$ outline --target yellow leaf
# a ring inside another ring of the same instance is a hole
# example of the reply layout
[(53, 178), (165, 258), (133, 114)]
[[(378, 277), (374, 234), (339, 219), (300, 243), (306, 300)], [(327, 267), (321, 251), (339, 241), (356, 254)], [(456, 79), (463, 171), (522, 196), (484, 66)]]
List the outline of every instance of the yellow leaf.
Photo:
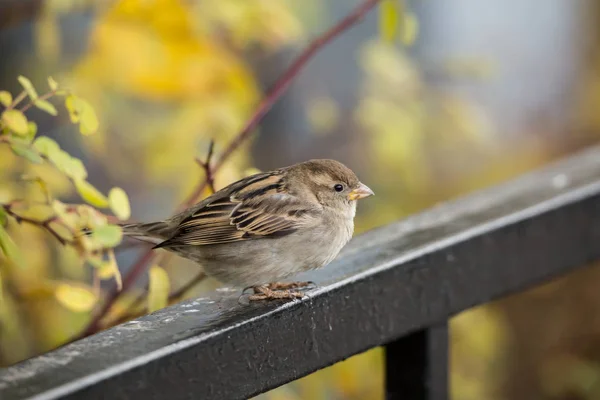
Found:
[(59, 283), (54, 292), (55, 298), (66, 308), (75, 312), (83, 312), (90, 311), (94, 307), (98, 300), (98, 297), (91, 288), (81, 284), (75, 284)]
[(109, 204), (107, 197), (105, 196), (92, 185), (88, 182), (84, 180), (74, 180), (75, 186), (82, 199), (91, 205), (101, 208), (106, 208)]
[(104, 247), (109, 248), (117, 246), (121, 242), (122, 236), (122, 230), (119, 226), (107, 224), (94, 228), (92, 232), (92, 238), (100, 243)]
[(124, 190), (118, 187), (115, 187), (110, 190), (108, 197), (109, 199), (109, 204), (111, 209), (116, 216), (121, 220), (126, 220), (130, 217), (131, 213), (130, 205), (128, 197)]
[(24, 260), (20, 251), (12, 239), (6, 231), (2, 225), (0, 225), (0, 248), (6, 257), (20, 267), (24, 267)]
[(10, 92), (6, 91), (0, 91), (0, 104), (1, 104), (6, 107), (8, 107), (12, 102), (12, 96)]
[(82, 100), (83, 107), (81, 113), (80, 128), (80, 132), (84, 135), (89, 135), (94, 134), (98, 130), (99, 122), (95, 112), (92, 106), (86, 101)]
[(29, 129), (26, 117), (21, 111), (13, 109), (9, 110), (6, 110), (2, 113), (1, 120), (5, 126), (16, 134), (24, 136), (28, 134)]
[(380, 31), (385, 40), (392, 41), (394, 40), (398, 31), (398, 27), (401, 14), (401, 6), (398, 2), (398, 0), (383, 0), (380, 6), (380, 16), (379, 25)]
[(65, 106), (69, 114), (70, 119), (72, 123), (78, 123), (80, 120), (81, 107), (79, 99), (77, 96), (71, 94), (65, 98)]
[(168, 302), (168, 297), (170, 289), (170, 281), (167, 272), (162, 268), (158, 266), (152, 266), (149, 271), (149, 290), (147, 299), (149, 312), (153, 312), (167, 306)]
[(122, 279), (115, 256), (113, 250), (108, 251), (108, 255), (109, 259), (99, 264), (97, 268), (97, 276), (101, 279), (105, 280), (114, 277), (119, 291), (122, 289)]
[(88, 102), (72, 94), (67, 96), (65, 101), (65, 105), (68, 111), (72, 122), (80, 124), (80, 132), (85, 135), (89, 135), (94, 133), (97, 131), (99, 124), (97, 117), (93, 108)]
[(419, 29), (418, 21), (416, 17), (413, 13), (405, 13), (403, 21), (402, 34), (401, 39), (403, 43), (407, 46), (409, 46), (413, 44), (418, 34), (418, 27)]
[(35, 100), (39, 97), (33, 85), (29, 79), (23, 76), (19, 76), (18, 79), (19, 82), (23, 87), (31, 99), (31, 100)]
[(57, 111), (53, 104), (45, 100), (41, 99), (37, 99), (36, 101), (35, 99), (34, 105), (38, 108), (53, 116), (56, 116), (58, 112)]
[(50, 88), (52, 91), (56, 91), (58, 88), (58, 84), (50, 75), (48, 78), (48, 84)]

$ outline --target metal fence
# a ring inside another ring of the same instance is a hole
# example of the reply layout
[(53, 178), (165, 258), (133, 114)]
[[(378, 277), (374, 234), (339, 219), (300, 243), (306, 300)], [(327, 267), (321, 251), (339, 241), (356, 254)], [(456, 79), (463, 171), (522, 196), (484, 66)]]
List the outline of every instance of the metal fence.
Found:
[(238, 303), (239, 291), (218, 291), (205, 298), (190, 300), (127, 323), (0, 371), (0, 400), (33, 399), (244, 399), (294, 380), (376, 346), (386, 346), (386, 392), (389, 399), (444, 399), (448, 397), (448, 319), (461, 311), (527, 288), (586, 265), (600, 257), (600, 148), (592, 148), (560, 162), (507, 183), (437, 207), (415, 216), (356, 237), (333, 264), (308, 276), (320, 286), (309, 292), (307, 299), (287, 303), (243, 304)]

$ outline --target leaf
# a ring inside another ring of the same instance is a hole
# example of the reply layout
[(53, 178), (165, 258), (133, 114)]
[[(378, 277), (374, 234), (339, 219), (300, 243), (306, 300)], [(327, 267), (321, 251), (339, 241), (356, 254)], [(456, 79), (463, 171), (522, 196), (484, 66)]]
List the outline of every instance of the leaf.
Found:
[(54, 294), (58, 302), (68, 309), (75, 312), (86, 312), (92, 310), (98, 301), (98, 297), (91, 288), (81, 284), (75, 284), (60, 283), (56, 287)]
[(114, 277), (119, 291), (122, 289), (122, 279), (116, 260), (113, 250), (107, 252), (109, 258), (107, 261), (103, 261), (97, 268), (97, 276), (101, 279), (105, 280)]
[(404, 45), (409, 46), (413, 44), (417, 37), (419, 28), (418, 21), (416, 17), (413, 13), (405, 13), (403, 21), (403, 26), (402, 30), (401, 39)]
[(73, 157), (70, 158), (72, 162), (70, 176), (74, 179), (86, 179), (88, 175), (87, 170), (85, 166), (81, 160)]
[(48, 80), (48, 84), (50, 88), (52, 91), (56, 91), (58, 88), (58, 84), (50, 75), (47, 80)]
[(119, 226), (115, 225), (107, 224), (108, 225), (97, 226), (92, 232), (92, 238), (100, 243), (104, 247), (111, 248), (117, 246), (121, 242), (122, 236), (122, 230)]
[(77, 96), (71, 94), (71, 95), (67, 96), (65, 100), (65, 106), (69, 114), (70, 119), (72, 123), (79, 123), (80, 119), (81, 109), (79, 98)]
[(121, 220), (126, 220), (130, 217), (131, 213), (130, 205), (128, 197), (125, 191), (119, 187), (115, 187), (110, 190), (108, 197), (109, 199), (109, 204), (111, 209), (116, 216)]
[(1, 116), (1, 120), (4, 124), (8, 128), (15, 133), (22, 136), (27, 135), (29, 129), (28, 126), (27, 119), (23, 113), (18, 110), (13, 109), (9, 110), (5, 110)]
[(31, 100), (35, 100), (39, 97), (33, 85), (29, 79), (23, 76), (19, 76), (18, 79), (19, 82), (23, 87), (27, 93)]
[(33, 163), (39, 164), (43, 163), (43, 159), (38, 152), (33, 149), (28, 143), (21, 141), (13, 140), (10, 146), (12, 151), (17, 155), (24, 158)]
[(147, 301), (148, 303), (148, 311), (153, 312), (167, 306), (168, 302), (168, 297), (170, 289), (170, 284), (167, 272), (162, 268), (158, 266), (152, 266), (149, 271), (149, 285)]
[(93, 108), (88, 102), (72, 94), (67, 96), (65, 101), (65, 105), (68, 111), (72, 123), (80, 123), (80, 132), (84, 135), (89, 135), (94, 133), (97, 131), (99, 124), (97, 117)]
[(0, 248), (6, 257), (20, 267), (24, 267), (24, 259), (19, 249), (3, 226), (0, 225)]
[(41, 136), (36, 138), (33, 143), (33, 147), (39, 151), (43, 155), (51, 159), (51, 154), (60, 151), (60, 147), (57, 142), (50, 138), (46, 136)]
[(35, 100), (34, 105), (38, 108), (53, 116), (55, 116), (58, 114), (57, 110), (53, 104), (48, 101), (42, 99), (39, 99)]
[(96, 207), (103, 208), (108, 207), (109, 203), (107, 198), (101, 192), (88, 182), (84, 180), (74, 180), (75, 186), (82, 199), (88, 203)]
[(6, 224), (7, 220), (7, 214), (4, 208), (0, 206), (0, 227), (2, 227)]
[(29, 141), (33, 140), (35, 137), (37, 133), (38, 128), (36, 123), (32, 121), (28, 121), (28, 133), (26, 136)]
[(398, 32), (398, 27), (402, 11), (402, 7), (398, 2), (398, 0), (383, 0), (380, 6), (380, 12), (379, 27), (381, 34), (385, 40), (392, 41), (394, 40)]
[(81, 113), (80, 132), (84, 135), (89, 135), (93, 134), (97, 131), (99, 126), (99, 122), (95, 112), (91, 105), (87, 101), (83, 100), (83, 108)]
[(6, 107), (8, 107), (12, 102), (12, 96), (10, 92), (6, 91), (0, 91), (0, 104), (1, 104)]

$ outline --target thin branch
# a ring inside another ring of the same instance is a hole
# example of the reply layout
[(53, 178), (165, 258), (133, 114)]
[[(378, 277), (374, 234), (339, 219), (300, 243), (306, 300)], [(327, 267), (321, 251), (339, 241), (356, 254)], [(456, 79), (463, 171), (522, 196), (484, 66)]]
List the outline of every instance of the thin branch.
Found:
[(40, 96), (36, 99), (31, 101), (20, 110), (23, 113), (30, 109), (35, 103), (36, 100), (46, 100), (50, 98), (56, 94), (57, 90), (55, 89), (41, 96)]
[(51, 225), (54, 221), (55, 222), (59, 223), (70, 230), (68, 226), (62, 222), (58, 216), (52, 216), (47, 218), (43, 220), (38, 220), (31, 218), (22, 216), (14, 212), (12, 208), (12, 204), (1, 204), (7, 214), (14, 218), (18, 224), (23, 222), (38, 226), (39, 227), (44, 229), (57, 239), (62, 245), (71, 244), (75, 243), (72, 240), (65, 238), (58, 233)]
[[(349, 14), (334, 26), (326, 32), (312, 41), (310, 45), (306, 48), (276, 82), (273, 87), (269, 90), (265, 97), (239, 134), (232, 140), (222, 153), (214, 165), (213, 172), (218, 171), (235, 150), (241, 146), (263, 119), (267, 113), (278, 99), (288, 88), (293, 80), (312, 58), (316, 53), (335, 38), (361, 20), (380, 0), (365, 0), (360, 4)], [(192, 205), (199, 199), (201, 195), (209, 184), (205, 181), (197, 186), (179, 209), (183, 209)]]
[[(373, 8), (378, 4), (380, 0), (366, 0), (361, 3), (339, 22), (325, 33), (313, 40), (276, 82), (259, 105), (244, 127), (232, 140), (221, 154), (210, 171), (214, 175), (228, 159), (249, 137), (275, 103), (288, 88), (293, 80), (312, 58), (313, 56), (335, 38), (358, 22)], [(123, 280), (123, 291), (127, 290), (147, 268), (154, 259), (153, 250), (149, 249), (135, 262)], [(97, 332), (100, 328), (100, 322), (115, 302), (119, 294), (115, 289), (109, 296), (101, 309), (96, 315), (80, 337), (84, 337)], [(189, 207), (197, 202), (206, 188), (210, 186), (210, 180), (206, 179), (197, 185), (185, 201), (178, 207), (177, 211), (181, 211)]]
[(196, 160), (197, 164), (204, 170), (205, 176), (205, 181), (212, 193), (216, 192), (214, 184), (214, 172), (211, 166), (211, 163), (214, 152), (214, 145), (215, 143), (213, 139), (211, 139), (205, 162), (198, 158)]

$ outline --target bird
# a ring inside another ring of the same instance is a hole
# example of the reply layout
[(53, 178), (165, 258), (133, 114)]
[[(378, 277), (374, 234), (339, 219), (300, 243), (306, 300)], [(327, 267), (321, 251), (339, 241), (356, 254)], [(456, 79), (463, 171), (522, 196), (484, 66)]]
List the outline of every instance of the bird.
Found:
[(225, 284), (253, 289), (254, 294), (249, 297), (249, 301), (302, 298), (305, 294), (299, 288), (307, 287), (310, 282), (294, 282), (284, 283), (280, 281), (297, 273), (326, 266), (336, 257), (353, 235), (357, 201), (375, 194), (370, 188), (361, 182), (353, 171), (340, 162), (329, 159), (314, 159), (266, 172), (261, 172), (241, 179), (217, 191), (195, 205), (163, 221), (121, 225), (124, 235), (154, 244), (154, 249), (164, 249), (200, 264), (206, 274)]

